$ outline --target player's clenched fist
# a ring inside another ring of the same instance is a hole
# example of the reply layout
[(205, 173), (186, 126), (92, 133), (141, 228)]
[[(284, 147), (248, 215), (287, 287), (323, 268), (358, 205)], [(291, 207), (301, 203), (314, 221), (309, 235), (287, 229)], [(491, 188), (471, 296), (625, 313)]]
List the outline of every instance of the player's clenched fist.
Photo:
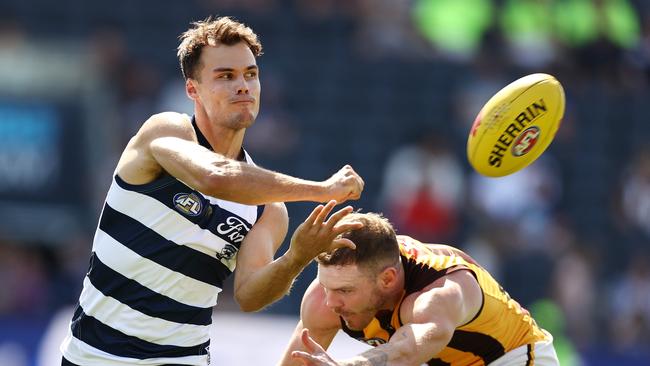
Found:
[(354, 170), (350, 165), (346, 165), (324, 182), (328, 188), (328, 195), (324, 201), (332, 199), (340, 203), (350, 200), (355, 200), (359, 199), (364, 187), (364, 181)]

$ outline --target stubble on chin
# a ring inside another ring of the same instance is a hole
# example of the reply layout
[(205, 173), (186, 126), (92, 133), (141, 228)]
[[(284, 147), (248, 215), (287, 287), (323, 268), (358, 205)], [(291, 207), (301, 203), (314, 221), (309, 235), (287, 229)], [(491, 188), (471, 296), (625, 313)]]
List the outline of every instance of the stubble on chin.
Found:
[(255, 117), (252, 113), (237, 113), (230, 116), (227, 120), (226, 124), (228, 127), (236, 130), (240, 129), (244, 129), (249, 127), (254, 124), (256, 115)]

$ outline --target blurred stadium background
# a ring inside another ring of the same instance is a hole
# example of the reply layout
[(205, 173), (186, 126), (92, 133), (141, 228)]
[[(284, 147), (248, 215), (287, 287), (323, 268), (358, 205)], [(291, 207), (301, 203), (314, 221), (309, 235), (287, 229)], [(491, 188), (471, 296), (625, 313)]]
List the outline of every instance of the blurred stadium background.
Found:
[[(212, 15), (231, 15), (251, 26), (260, 36), (266, 52), (259, 60), (263, 88), (261, 113), (255, 126), (247, 134), (245, 146), (261, 166), (310, 179), (323, 179), (348, 162), (366, 179), (366, 190), (356, 207), (385, 213), (401, 231), (427, 241), (453, 244), (471, 253), (554, 334), (562, 365), (650, 365), (650, 120), (650, 2), (639, 0), (228, 0), (157, 1), (3, 0), (0, 4), (0, 365), (23, 366), (58, 364), (47, 351), (60, 342), (56, 336), (69, 322), (69, 307), (76, 303), (86, 267), (96, 220), (118, 156), (130, 136), (150, 114), (167, 109), (191, 113), (175, 54), (179, 34), (193, 21)], [(485, 179), (472, 172), (465, 158), (466, 136), (478, 110), (491, 95), (512, 80), (533, 72), (550, 72), (564, 84), (568, 108), (557, 138), (540, 160), (523, 171), (502, 179)], [(301, 294), (316, 273), (313, 264), (299, 277), (291, 295), (259, 314), (241, 316), (227, 287), (216, 310), (216, 332), (230, 343), (212, 341), (215, 365), (275, 364), (298, 313)], [(292, 231), (314, 205), (307, 203), (288, 204)], [(261, 362), (249, 361), (254, 352)]]

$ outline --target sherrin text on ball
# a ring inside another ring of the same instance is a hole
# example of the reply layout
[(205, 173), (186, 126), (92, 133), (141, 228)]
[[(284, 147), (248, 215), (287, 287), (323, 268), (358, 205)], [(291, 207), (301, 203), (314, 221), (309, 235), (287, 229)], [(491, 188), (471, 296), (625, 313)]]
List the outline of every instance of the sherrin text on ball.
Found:
[(565, 106), (565, 95), (561, 85), (551, 74), (535, 73), (518, 79), (497, 92), (483, 107), (476, 118), (469, 135), (467, 145), (468, 160), (474, 169), (481, 174), (492, 177), (500, 177), (519, 171), (533, 162), (543, 153), (553, 140), (563, 117)]

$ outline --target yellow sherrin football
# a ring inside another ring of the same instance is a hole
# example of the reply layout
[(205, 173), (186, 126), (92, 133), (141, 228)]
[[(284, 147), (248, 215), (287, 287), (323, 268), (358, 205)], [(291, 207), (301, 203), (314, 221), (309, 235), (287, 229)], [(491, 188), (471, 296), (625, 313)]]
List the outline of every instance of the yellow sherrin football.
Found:
[(532, 163), (543, 153), (553, 140), (563, 117), (565, 106), (565, 98), (562, 86), (552, 75), (537, 73), (520, 78), (500, 90), (486, 103), (479, 113), (471, 129), (467, 143), (468, 160), (474, 169), (481, 174), (492, 177), (501, 177), (518, 171)]

